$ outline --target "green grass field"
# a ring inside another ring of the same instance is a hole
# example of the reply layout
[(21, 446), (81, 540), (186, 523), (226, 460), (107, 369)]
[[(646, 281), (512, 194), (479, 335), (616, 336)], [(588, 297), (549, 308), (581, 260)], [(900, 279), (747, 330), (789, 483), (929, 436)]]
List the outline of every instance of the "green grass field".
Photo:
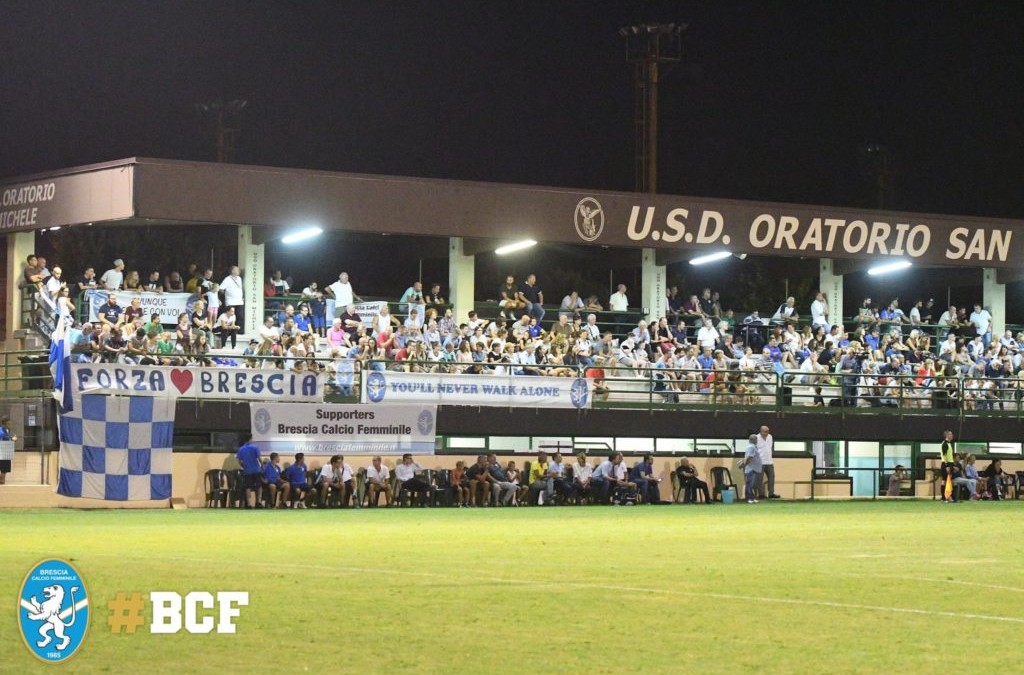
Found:
[[(70, 559), (84, 576), (94, 614), (86, 644), (67, 666), (72, 672), (558, 672), (915, 672), (1014, 671), (1024, 626), (1024, 506), (1019, 502), (944, 505), (937, 502), (819, 503), (720, 506), (606, 507), (326, 511), (0, 511), (0, 597), (9, 609), (0, 616), (1, 672), (43, 671), (19, 640), (15, 610), (20, 582), (33, 563), (50, 556)], [(110, 634), (105, 603), (119, 591), (248, 590), (251, 606), (242, 609), (237, 635)]]

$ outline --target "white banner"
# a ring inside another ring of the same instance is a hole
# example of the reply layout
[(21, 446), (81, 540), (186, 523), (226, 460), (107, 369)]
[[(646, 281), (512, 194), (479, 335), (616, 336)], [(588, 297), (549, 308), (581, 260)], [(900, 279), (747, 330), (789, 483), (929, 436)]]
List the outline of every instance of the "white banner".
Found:
[(323, 379), (315, 374), (269, 369), (254, 369), (223, 367), (178, 367), (88, 363), (71, 364), (75, 394), (103, 394), (214, 399), (321, 402), (324, 394)]
[[(354, 307), (356, 312), (359, 316), (363, 325), (368, 329), (372, 328), (374, 318), (380, 311), (382, 307), (388, 304), (386, 301), (376, 301), (370, 302), (355, 303)], [(345, 311), (345, 307), (340, 307), (335, 310), (340, 314)]]
[[(147, 324), (152, 313), (160, 314), (160, 322), (165, 325), (177, 325), (180, 314), (190, 312), (198, 296), (186, 293), (169, 293), (118, 291), (114, 293), (118, 304), (123, 310), (129, 307), (133, 298), (140, 298), (144, 318)], [(99, 322), (99, 314), (103, 305), (107, 303), (110, 292), (103, 290), (91, 290), (86, 292), (86, 297), (89, 307), (89, 321), (94, 322)]]
[(419, 403), (441, 405), (457, 405), (562, 408), (590, 408), (591, 399), (588, 381), (582, 378), (573, 378), (519, 375), (486, 375), (411, 373), (387, 371), (363, 371), (362, 399), (363, 403)]
[(250, 403), (252, 439), (262, 450), (293, 454), (301, 451), (307, 455), (400, 455), (406, 452), (421, 454), (434, 454), (436, 432), (436, 407), (427, 405), (401, 405), (382, 407), (371, 407), (359, 405), (312, 404), (306, 403)]

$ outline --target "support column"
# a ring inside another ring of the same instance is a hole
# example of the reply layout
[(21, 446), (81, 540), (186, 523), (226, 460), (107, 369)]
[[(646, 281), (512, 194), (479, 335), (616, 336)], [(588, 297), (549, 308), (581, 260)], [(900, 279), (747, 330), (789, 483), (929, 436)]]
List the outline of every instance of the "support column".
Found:
[[(819, 266), (819, 289), (826, 295), (829, 309), (829, 319), (832, 324), (842, 324), (843, 314), (843, 275), (833, 273), (833, 259), (821, 259)], [(800, 308), (799, 312), (802, 316), (806, 312), (809, 317), (809, 309)]]
[(656, 264), (656, 250), (645, 247), (642, 251), (641, 287), (641, 305), (646, 313), (646, 317), (649, 322), (655, 322), (667, 315), (666, 282), (666, 266)]
[(982, 300), (983, 308), (988, 310), (992, 317), (992, 334), (994, 339), (998, 340), (1005, 330), (1006, 316), (1006, 286), (997, 281), (997, 270), (993, 268), (983, 268), (983, 296)]
[(238, 265), (240, 269), (243, 282), (245, 309), (245, 320), (242, 329), (244, 336), (254, 336), (258, 334), (264, 318), (264, 300), (263, 291), (265, 279), (264, 245), (254, 243), (253, 236), (253, 225), (238, 225)]
[(36, 235), (35, 231), (13, 233), (6, 235), (6, 261), (7, 265), (6, 278), (6, 293), (4, 325), (4, 336), (6, 348), (12, 350), (20, 348), (15, 342), (15, 332), (23, 327), (21, 323), (22, 305), (22, 297), (23, 293), (19, 286), (25, 267), (26, 256), (35, 252)]
[(449, 237), (449, 301), (453, 306), (453, 315), (457, 325), (467, 321), (468, 313), (474, 309), (475, 289), (475, 257), (471, 255), (464, 255), (464, 239), (460, 237)]

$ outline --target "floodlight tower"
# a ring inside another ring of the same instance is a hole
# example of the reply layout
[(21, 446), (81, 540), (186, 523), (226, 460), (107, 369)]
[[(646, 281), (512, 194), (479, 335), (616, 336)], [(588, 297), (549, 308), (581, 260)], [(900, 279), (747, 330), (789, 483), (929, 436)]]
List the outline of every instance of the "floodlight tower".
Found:
[(240, 131), (235, 125), (229, 126), (229, 122), (236, 120), (247, 105), (249, 101), (242, 99), (227, 101), (216, 101), (196, 104), (195, 108), (202, 116), (213, 123), (217, 149), (217, 162), (224, 163), (232, 163), (235, 159), (236, 142)]
[(664, 24), (641, 24), (622, 28), (619, 32), (626, 40), (626, 61), (635, 65), (635, 160), (636, 190), (642, 192), (657, 193), (658, 92), (659, 64), (680, 62), (682, 55), (681, 35), (687, 26), (681, 23)]

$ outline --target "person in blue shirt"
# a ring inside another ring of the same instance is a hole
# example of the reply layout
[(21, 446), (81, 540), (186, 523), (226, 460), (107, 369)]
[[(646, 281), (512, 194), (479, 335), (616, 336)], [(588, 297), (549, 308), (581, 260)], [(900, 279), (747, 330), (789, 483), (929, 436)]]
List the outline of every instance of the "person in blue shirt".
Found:
[(241, 465), (243, 473), (243, 488), (245, 492), (248, 508), (255, 508), (257, 491), (262, 489), (260, 451), (258, 447), (251, 443), (251, 436), (247, 436), (236, 454), (237, 459)]
[(629, 476), (630, 481), (636, 483), (638, 491), (646, 504), (655, 504), (660, 502), (660, 492), (658, 484), (661, 480), (654, 476), (653, 467), (653, 457), (649, 454), (645, 454), (641, 462), (637, 463), (630, 471)]
[[(0, 419), (0, 441), (16, 441), (17, 437), (13, 435), (10, 430), (10, 419), (5, 417)], [(6, 480), (6, 475), (11, 472), (12, 464), (12, 459), (0, 459), (0, 485), (5, 484)]]
[(269, 461), (262, 465), (261, 474), (261, 480), (264, 487), (269, 492), (269, 500), (266, 504), (271, 508), (278, 508), (278, 495), (281, 494), (281, 503), (282, 507), (288, 500), (289, 494), (289, 486), (287, 482), (282, 479), (282, 470), (280, 464), (279, 454), (273, 451), (269, 457)]
[(304, 453), (297, 453), (294, 458), (294, 462), (282, 472), (282, 477), (289, 485), (289, 493), (293, 508), (305, 508), (305, 499), (309, 488), (306, 477), (307, 472), (307, 468), (304, 462)]
[(299, 313), (293, 316), (297, 330), (303, 334), (313, 332), (311, 331), (312, 323), (312, 319), (308, 305), (304, 304), (300, 306)]

